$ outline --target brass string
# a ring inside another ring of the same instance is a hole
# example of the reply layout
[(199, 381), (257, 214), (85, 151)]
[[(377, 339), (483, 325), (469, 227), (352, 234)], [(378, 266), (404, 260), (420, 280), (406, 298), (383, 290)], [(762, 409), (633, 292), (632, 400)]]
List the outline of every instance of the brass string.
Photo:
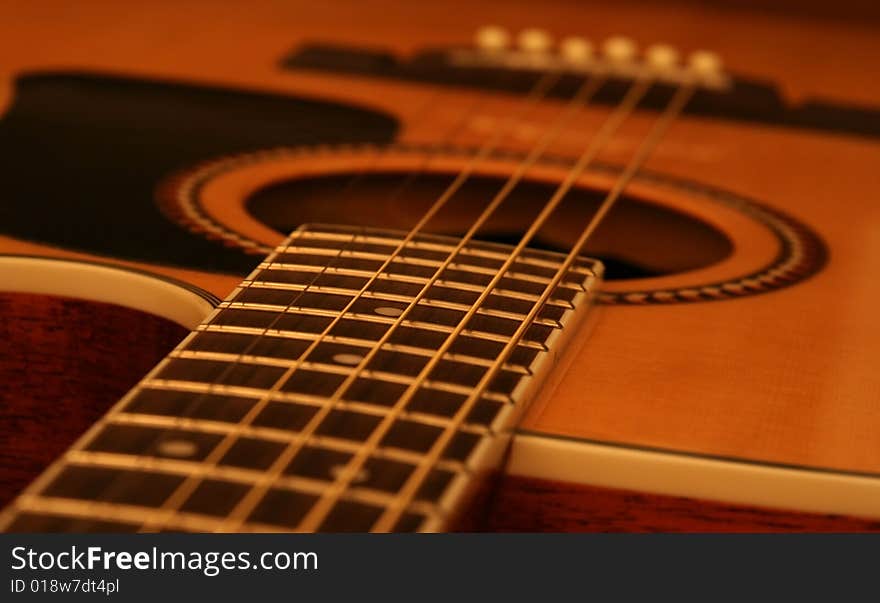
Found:
[[(630, 162), (587, 225), (561, 266), (525, 319), (520, 325), (495, 362), (485, 374), (424, 457), (402, 487), (394, 501), (383, 513), (374, 525), (373, 530), (379, 532), (391, 530), (415, 495), (428, 473), (500, 368), (514, 349), (539, 312), (582, 252), (585, 245), (627, 186), (650, 156), (675, 118), (680, 114), (693, 94), (695, 87), (692, 83), (686, 83), (677, 90), (664, 112), (658, 119)], [(502, 267), (500, 274), (507, 268)]]
[[(337, 403), (345, 389), (365, 367), (397, 327), (405, 320), (408, 313), (424, 296), (442, 272), (468, 243), (497, 207), (502, 203), (532, 165), (546, 150), (584, 101), (590, 98), (601, 86), (603, 79), (596, 79), (582, 87), (581, 92), (551, 130), (547, 133), (489, 205), (430, 280), (348, 378), (330, 397), (330, 403)], [(313, 506), (300, 525), (300, 529), (307, 531), (316, 527), (354, 476), (358, 474), (364, 461), (376, 448), (384, 435), (401, 413), (418, 386), (448, 349), (456, 334), (460, 332), (469, 317), (467, 315), (460, 323), (456, 332), (447, 337), (444, 347), (435, 354), (416, 380), (383, 418), (357, 453), (338, 474), (335, 481), (325, 492), (317, 504)], [(590, 162), (637, 104), (649, 86), (648, 82), (639, 82), (634, 85), (594, 139), (581, 162), (581, 169)], [(265, 480), (268, 485), (273, 477), (273, 470), (278, 473), (295, 455), (299, 447), (292, 445), (289, 449), (268, 472)], [(533, 227), (535, 233), (552, 210), (552, 206), (544, 210)], [(246, 506), (240, 513), (233, 512), (229, 517), (228, 522), (238, 516), (240, 523), (249, 510)], [(254, 490), (251, 505), (255, 504), (263, 494)], [(306, 437), (312, 436), (308, 426), (300, 433)], [(561, 195), (553, 201), (553, 208), (562, 199)], [(516, 257), (521, 248), (512, 254), (512, 258)], [(330, 411), (331, 407), (327, 405), (322, 410)], [(476, 311), (476, 307), (472, 308), (471, 315)], [(574, 179), (566, 185), (573, 185)]]
[[(234, 360), (226, 363), (223, 369), (209, 386), (215, 386), (221, 383), (234, 367), (240, 364), (241, 360), (253, 350), (259, 340), (269, 332), (285, 313), (281, 312), (276, 315), (269, 325), (263, 328), (261, 333), (253, 338), (242, 352), (237, 354)], [(357, 184), (384, 155), (390, 150), (391, 146), (385, 146), (371, 156), (371, 160), (362, 166), (360, 170), (339, 187), (334, 195), (335, 199), (341, 199), (347, 194), (353, 194)], [(326, 271), (334, 266), (354, 241), (353, 237), (343, 245), (341, 245), (335, 256), (328, 257), (328, 263), (321, 268), (290, 303), (285, 308), (284, 312), (294, 306), (301, 295), (308, 291)], [(485, 99), (478, 99), (463, 112), (460, 121), (444, 135), (445, 140), (453, 140)], [(444, 94), (439, 89), (429, 93), (416, 112), (415, 122), (427, 116), (437, 101)], [(425, 168), (434, 154), (429, 154), (425, 161), (397, 187), (391, 197), (404, 191)], [(178, 416), (185, 417), (206, 397), (207, 392), (199, 392), (194, 395), (180, 411)], [(98, 498), (112, 494), (119, 484), (118, 480), (114, 480), (103, 489)], [(101, 428), (118, 408), (114, 407), (93, 426), (93, 430)], [(292, 237), (287, 237), (269, 256), (277, 255), (279, 248), (288, 251)], [(183, 490), (191, 490), (182, 484), (167, 500), (166, 505), (177, 495), (183, 495)], [(210, 326), (222, 312), (218, 307), (213, 316), (200, 326)], [(239, 287), (238, 293), (251, 288), (253, 282), (247, 282), (243, 287)], [(145, 523), (139, 531), (145, 531)], [(140, 389), (140, 383), (134, 389)]]
[[(423, 298), (442, 272), (453, 260), (458, 252), (463, 249), (498, 206), (503, 202), (532, 165), (540, 158), (562, 130), (584, 105), (589, 102), (604, 82), (604, 78), (599, 77), (586, 80), (565, 108), (523, 161), (518, 166), (515, 172), (494, 197), (487, 207), (432, 277), (365, 356), (328, 399), (325, 404), (299, 433), (296, 441), (292, 442), (267, 471), (261, 481), (262, 489), (252, 489), (227, 518), (224, 529), (234, 529), (232, 522), (243, 523), (245, 518), (261, 498), (265, 490), (295, 456), (302, 446), (314, 433), (320, 423), (337, 405), (346, 389), (358, 376), (404, 320), (411, 309)], [(335, 481), (312, 509), (322, 508), (328, 495), (335, 490), (335, 485), (351, 479), (348, 474), (355, 461), (375, 450), (381, 436), (387, 428), (383, 429), (388, 417), (384, 417), (376, 429), (342, 471), (337, 475)]]
[[(495, 151), (507, 132), (516, 126), (546, 95), (558, 81), (560, 73), (552, 72), (541, 76), (514, 114), (506, 118), (504, 125), (471, 157), (463, 169), (399, 244), (388, 258), (348, 304), (340, 312), (264, 395), (257, 402), (236, 425), (240, 428), (249, 425), (269, 402), (271, 393), (276, 392), (301, 365), (303, 361), (326, 337), (332, 329), (381, 274), (460, 188), (478, 165)], [(170, 495), (159, 509), (164, 516), (157, 520), (145, 521), (142, 529), (160, 529), (193, 492), (201, 481), (201, 477), (190, 476)], [(203, 461), (203, 466), (216, 465), (239, 438), (239, 434), (234, 431), (225, 437)], [(314, 416), (310, 424), (313, 430), (318, 426)], [(281, 246), (286, 249), (290, 244), (292, 236)], [(296, 433), (296, 441), (305, 437)], [(269, 259), (278, 254), (277, 250)], [(271, 329), (271, 324), (263, 333)]]
[[(362, 447), (320, 499), (309, 511), (299, 526), (304, 531), (312, 531), (317, 528), (345, 489), (359, 472), (368, 456), (378, 447), (379, 443), (434, 368), (448, 351), (460, 333), (529, 242), (546, 221), (587, 166), (591, 163), (638, 104), (650, 86), (649, 80), (636, 80), (615, 110), (604, 123), (551, 199), (543, 208), (526, 233), (488, 285), (412, 383), (390, 409)], [(481, 225), (505, 198), (512, 187), (503, 196), (496, 197), (484, 213), (426, 285), (421, 294), (410, 305), (407, 311), (416, 305), (460, 250), (466, 246)], [(405, 311), (391, 329), (395, 328), (407, 316)], [(371, 351), (375, 353), (379, 346)]]

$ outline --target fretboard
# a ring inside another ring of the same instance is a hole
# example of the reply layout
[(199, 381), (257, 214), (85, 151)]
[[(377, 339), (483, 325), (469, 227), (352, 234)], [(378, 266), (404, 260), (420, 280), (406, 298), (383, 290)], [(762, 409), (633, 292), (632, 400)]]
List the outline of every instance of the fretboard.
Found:
[[(563, 347), (565, 338), (589, 307), (602, 267), (596, 260), (578, 259), (553, 289), (549, 288), (565, 256), (533, 250), (521, 254), (498, 279), (512, 248), (488, 243), (470, 243), (449, 260), (459, 241), (425, 234), (404, 243), (402, 233), (320, 226), (301, 228), (271, 254), (218, 308), (14, 503), (0, 519), (0, 527), (14, 531), (184, 531), (275, 530), (371, 531), (408, 490), (413, 493), (389, 527), (399, 531), (444, 530), (479, 477), (497, 466), (511, 431)], [(544, 295), (544, 300), (524, 332), (520, 328)]]

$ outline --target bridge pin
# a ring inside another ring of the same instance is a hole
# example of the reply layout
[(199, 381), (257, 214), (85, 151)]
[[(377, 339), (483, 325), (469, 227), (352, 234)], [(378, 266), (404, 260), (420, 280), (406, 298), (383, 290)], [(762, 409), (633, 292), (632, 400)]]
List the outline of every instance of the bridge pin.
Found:
[(510, 37), (507, 31), (501, 27), (492, 25), (488, 25), (480, 28), (476, 33), (475, 39), (476, 45), (479, 49), (488, 52), (496, 52), (501, 51), (507, 48), (510, 41)]
[(548, 51), (552, 44), (552, 40), (550, 36), (545, 30), (530, 28), (520, 32), (517, 38), (517, 43), (520, 49), (526, 52), (533, 53), (543, 53)]
[(561, 41), (559, 48), (561, 56), (566, 60), (572, 63), (580, 63), (588, 61), (592, 57), (593, 49), (591, 44), (587, 39), (580, 37), (567, 37)]
[(722, 70), (722, 63), (720, 57), (714, 52), (703, 50), (699, 50), (692, 53), (689, 58), (688, 63), (691, 70), (699, 76), (706, 77), (711, 77), (720, 75)]
[(650, 66), (660, 71), (666, 71), (675, 67), (678, 63), (679, 59), (679, 55), (674, 47), (664, 44), (656, 44), (648, 48), (645, 53), (646, 59)]
[(630, 62), (635, 56), (637, 51), (637, 47), (634, 41), (629, 38), (619, 36), (615, 36), (606, 40), (603, 45), (603, 52), (608, 59), (614, 62)]

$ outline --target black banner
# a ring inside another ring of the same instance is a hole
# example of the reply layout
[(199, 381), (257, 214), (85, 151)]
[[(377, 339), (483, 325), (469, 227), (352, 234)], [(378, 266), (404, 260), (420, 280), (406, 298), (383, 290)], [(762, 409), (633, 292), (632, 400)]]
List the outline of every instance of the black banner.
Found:
[(3, 557), (2, 601), (62, 600), (155, 601), (160, 597), (172, 600), (250, 601), (259, 600), (337, 600), (354, 597), (367, 601), (474, 600), (478, 597), (548, 600), (668, 597), (714, 600), (718, 595), (765, 598), (773, 591), (789, 600), (801, 593), (810, 596), (875, 595), (879, 536), (855, 535), (543, 535), (514, 534), (360, 535), (40, 535), (0, 534)]

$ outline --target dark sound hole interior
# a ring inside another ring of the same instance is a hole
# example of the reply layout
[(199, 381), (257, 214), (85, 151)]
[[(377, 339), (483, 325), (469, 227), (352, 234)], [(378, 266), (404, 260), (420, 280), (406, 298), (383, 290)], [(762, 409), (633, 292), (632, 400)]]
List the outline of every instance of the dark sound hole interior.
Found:
[[(282, 233), (288, 233), (304, 223), (349, 224), (406, 231), (410, 229), (443, 193), (453, 179), (453, 174), (368, 173), (359, 175), (341, 174), (279, 182), (259, 190), (247, 199), (246, 208), (256, 219)], [(732, 252), (732, 243), (722, 232), (699, 220), (664, 206), (624, 196), (607, 216), (588, 243), (586, 254), (603, 260), (607, 269), (606, 278), (612, 280), (665, 276), (705, 267), (724, 259)], [(514, 245), (553, 194), (556, 185), (526, 180), (520, 183), (479, 232), (478, 239)], [(532, 242), (532, 247), (555, 251), (568, 252), (607, 191), (577, 189), (570, 192)], [(488, 176), (472, 176), (438, 213), (426, 230), (433, 233), (459, 236), (465, 233), (504, 183), (504, 179)]]

